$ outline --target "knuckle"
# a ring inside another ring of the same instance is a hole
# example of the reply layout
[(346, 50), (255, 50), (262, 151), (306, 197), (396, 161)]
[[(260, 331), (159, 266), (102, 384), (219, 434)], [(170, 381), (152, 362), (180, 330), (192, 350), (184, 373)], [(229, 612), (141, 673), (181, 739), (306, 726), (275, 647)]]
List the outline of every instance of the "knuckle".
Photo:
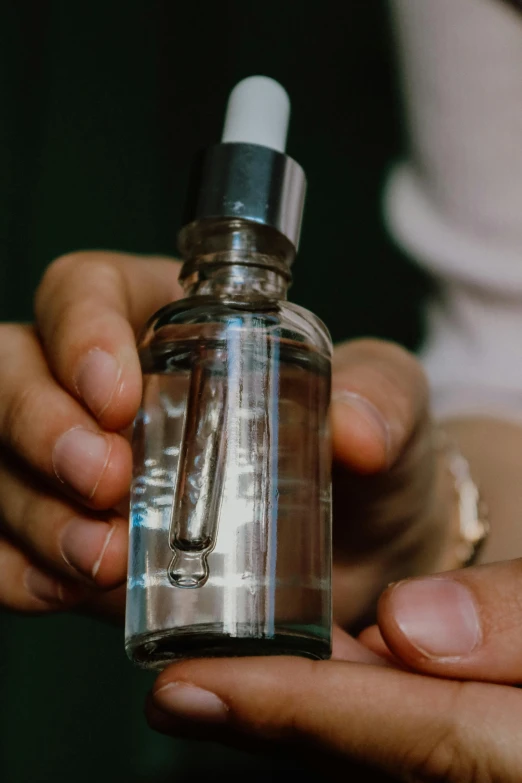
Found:
[(30, 491), (21, 493), (16, 519), (11, 520), (12, 525), (16, 528), (19, 538), (27, 543), (32, 539), (35, 526), (35, 520), (49, 519), (43, 512), (42, 504), (38, 502), (39, 498), (37, 493)]
[[(302, 739), (307, 736), (313, 736), (316, 727), (314, 719), (307, 708), (306, 689), (289, 692), (284, 688), (280, 688), (280, 698), (274, 698), (274, 690), (271, 689), (270, 698), (264, 703), (263, 708), (249, 715), (252, 728), (264, 738), (278, 741), (291, 742)], [(320, 661), (303, 659), (299, 662), (300, 676), (301, 682), (313, 682), (321, 672)]]
[(494, 783), (495, 778), (487, 752), (484, 747), (477, 747), (467, 731), (468, 722), (465, 716), (465, 711), (461, 708), (464, 693), (469, 684), (464, 682), (460, 683), (455, 682), (451, 708), (446, 710), (438, 729), (434, 724), (431, 731), (425, 733), (423, 739), (404, 761), (404, 767), (417, 783), (480, 783)]
[[(111, 334), (111, 319), (113, 310), (126, 311), (125, 287), (123, 275), (120, 267), (109, 253), (96, 253), (80, 252), (61, 257), (51, 265), (45, 275), (35, 299), (35, 310), (37, 319), (45, 325), (45, 344), (60, 348), (61, 355), (66, 357), (64, 362), (68, 367), (90, 342), (89, 335), (93, 332), (84, 328), (85, 324), (92, 324), (95, 312), (101, 334)], [(50, 318), (47, 309), (49, 301), (52, 301), (52, 313)], [(103, 308), (104, 300), (110, 306)], [(69, 285), (74, 278), (74, 287)]]
[(17, 511), (16, 527), (19, 534), (26, 540), (30, 539), (36, 526), (41, 527), (41, 520), (46, 520), (46, 528), (49, 524), (49, 513), (51, 509), (47, 508), (45, 501), (38, 491), (34, 491), (30, 490), (21, 493), (20, 502)]
[(419, 783), (436, 783), (446, 781), (459, 781), (459, 783), (471, 783), (475, 780), (475, 776), (464, 775), (463, 760), (457, 737), (457, 731), (455, 726), (446, 726), (444, 730), (428, 738), (423, 745), (415, 750), (415, 758), (412, 763), (409, 759), (405, 759), (405, 767), (409, 770), (413, 770), (413, 779)]
[(394, 361), (401, 363), (410, 363), (417, 364), (414, 356), (405, 348), (394, 342), (382, 339), (374, 338), (356, 338), (336, 345), (335, 350), (336, 357), (341, 361), (346, 360), (359, 362), (373, 360), (379, 361), (383, 360)]
[[(62, 303), (58, 317), (53, 320), (48, 329), (47, 342), (57, 353), (64, 365), (71, 370), (75, 363), (72, 358), (81, 353), (82, 347), (81, 343), (85, 340), (86, 336), (85, 330), (81, 328), (81, 324), (89, 323), (89, 314), (91, 310), (91, 302), (87, 298), (82, 301), (75, 301), (67, 300)], [(79, 339), (80, 345), (76, 345)]]
[(406, 391), (413, 389), (417, 392), (427, 392), (427, 380), (423, 369), (416, 357), (410, 352), (401, 346), (394, 343), (382, 341), (379, 355), (374, 358), (378, 358), (378, 364), (384, 376), (386, 376), (396, 389)]
[(487, 600), (482, 603), (483, 622), (488, 636), (503, 634), (511, 635), (520, 628), (522, 616), (522, 596), (520, 592), (520, 584), (522, 577), (522, 559), (516, 559), (502, 564), (502, 566), (506, 579), (493, 586), (493, 593), (489, 588)]
[(22, 491), (20, 485), (17, 480), (19, 472), (19, 466), (12, 456), (0, 450), (0, 485), (2, 489), (0, 496), (0, 531), (8, 532), (17, 526), (17, 521), (22, 515), (26, 497), (26, 492)]
[[(72, 277), (85, 279), (85, 293), (88, 294), (89, 281), (99, 281), (98, 292), (104, 290), (104, 285), (108, 284), (112, 287), (121, 283), (121, 272), (113, 254), (101, 251), (78, 251), (63, 255), (54, 260), (47, 268), (36, 291), (34, 304), (37, 318), (43, 315), (43, 310), (50, 297), (55, 296), (58, 288), (63, 288), (66, 292)], [(69, 298), (64, 296), (64, 307), (69, 302)]]
[(414, 355), (400, 345), (382, 340), (364, 338), (347, 343), (339, 347), (333, 370), (341, 374), (346, 373), (346, 378), (349, 383), (357, 384), (366, 395), (371, 390), (375, 397), (374, 401), (381, 404), (389, 414), (406, 424), (412, 420), (412, 415), (416, 416), (427, 411), (429, 398), (427, 378), (422, 367)]
[(29, 474), (20, 466), (13, 467), (11, 458), (0, 455), (0, 480), (3, 490), (0, 500), (0, 530), (40, 557), (44, 557), (49, 563), (62, 565), (59, 537), (60, 532), (71, 518), (72, 512), (70, 506), (49, 493), (38, 478)]
[(18, 538), (41, 556), (55, 565), (63, 566), (63, 561), (60, 554), (59, 531), (63, 529), (71, 517), (70, 512), (66, 507), (62, 508), (53, 500), (38, 491), (28, 491), (23, 494), (16, 522), (16, 529)]
[(21, 393), (12, 395), (5, 405), (0, 420), (0, 437), (9, 447), (23, 451), (20, 447), (28, 435), (34, 431), (33, 422), (38, 419), (42, 404), (42, 389), (37, 383), (26, 386)]
[(393, 366), (397, 366), (402, 372), (406, 371), (419, 377), (423, 377), (423, 371), (415, 355), (402, 346), (394, 342), (380, 339), (368, 338), (360, 338), (340, 345), (336, 349), (341, 359), (346, 357), (351, 354), (357, 361), (374, 361), (378, 363), (386, 362)]
[(0, 353), (10, 358), (7, 365), (0, 372), (0, 376), (7, 378), (7, 376), (12, 376), (12, 356), (16, 354), (20, 356), (27, 352), (28, 347), (35, 342), (36, 337), (33, 325), (12, 323), (2, 323), (0, 326)]
[(35, 300), (37, 304), (41, 301), (42, 297), (47, 293), (54, 290), (55, 286), (70, 274), (72, 270), (76, 270), (80, 264), (84, 263), (87, 258), (92, 258), (92, 254), (85, 251), (77, 251), (60, 256), (51, 262), (46, 268), (36, 292)]

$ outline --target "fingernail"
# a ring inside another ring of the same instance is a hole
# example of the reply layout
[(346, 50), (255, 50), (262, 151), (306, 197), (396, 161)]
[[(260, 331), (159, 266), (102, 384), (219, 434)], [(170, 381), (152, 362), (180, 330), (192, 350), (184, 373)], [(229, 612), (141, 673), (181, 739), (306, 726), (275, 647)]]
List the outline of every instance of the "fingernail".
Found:
[(114, 356), (100, 349), (93, 349), (87, 354), (82, 363), (76, 379), (77, 390), (87, 405), (96, 416), (101, 416), (110, 403), (118, 386), (122, 370), (120, 365)]
[(180, 718), (197, 722), (212, 723), (221, 723), (226, 721), (228, 713), (228, 707), (214, 693), (184, 682), (173, 682), (163, 687), (154, 693), (154, 700), (158, 708)]
[(60, 603), (63, 599), (63, 595), (61, 591), (61, 587), (57, 581), (43, 572), (36, 568), (31, 567), (26, 570), (24, 577), (25, 586), (30, 593), (39, 600), (48, 603)]
[(53, 453), (53, 464), (56, 475), (63, 482), (67, 483), (80, 494), (88, 498), (93, 497), (110, 455), (110, 444), (104, 437), (80, 427), (76, 427), (63, 434), (56, 442)]
[(89, 578), (95, 579), (102, 561), (115, 529), (113, 525), (100, 521), (81, 519), (72, 519), (62, 532), (60, 542), (62, 555), (67, 564)]
[(477, 647), (482, 637), (480, 621), (473, 596), (466, 586), (454, 580), (443, 578), (428, 578), (399, 583), (392, 591), (390, 598), (390, 608), (401, 631), (418, 651), (430, 658), (456, 658), (468, 655)]
[(366, 398), (355, 392), (342, 389), (332, 392), (332, 401), (340, 402), (357, 411), (358, 414), (362, 416), (378, 437), (384, 441), (386, 450), (386, 454), (389, 459), (391, 447), (391, 436), (389, 424), (377, 407)]

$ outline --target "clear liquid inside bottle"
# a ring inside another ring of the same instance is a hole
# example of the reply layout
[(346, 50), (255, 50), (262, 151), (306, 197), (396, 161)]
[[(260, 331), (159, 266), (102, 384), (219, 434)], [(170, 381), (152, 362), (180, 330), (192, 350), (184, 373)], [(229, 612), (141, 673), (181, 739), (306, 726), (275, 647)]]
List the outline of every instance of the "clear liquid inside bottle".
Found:
[(330, 460), (328, 424), (330, 385), (329, 337), (318, 320), (297, 306), (275, 301), (251, 302), (212, 300), (206, 297), (176, 304), (159, 318), (141, 349), (144, 383), (143, 403), (135, 425), (126, 634), (126, 648), (131, 658), (141, 666), (159, 668), (175, 658), (195, 656), (298, 654), (314, 658), (329, 658), (331, 638), (331, 537)]

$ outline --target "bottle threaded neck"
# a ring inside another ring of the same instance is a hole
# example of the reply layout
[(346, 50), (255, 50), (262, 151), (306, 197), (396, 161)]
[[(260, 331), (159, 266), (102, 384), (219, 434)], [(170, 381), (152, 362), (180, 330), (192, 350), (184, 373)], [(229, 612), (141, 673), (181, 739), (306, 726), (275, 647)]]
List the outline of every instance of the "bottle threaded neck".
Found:
[(224, 218), (219, 219), (196, 221), (183, 228), (179, 238), (179, 248), (185, 261), (180, 274), (180, 281), (188, 294), (202, 293), (275, 296), (283, 299), (291, 282), (290, 268), (295, 256), (295, 249), (291, 242), (273, 228), (243, 220)]

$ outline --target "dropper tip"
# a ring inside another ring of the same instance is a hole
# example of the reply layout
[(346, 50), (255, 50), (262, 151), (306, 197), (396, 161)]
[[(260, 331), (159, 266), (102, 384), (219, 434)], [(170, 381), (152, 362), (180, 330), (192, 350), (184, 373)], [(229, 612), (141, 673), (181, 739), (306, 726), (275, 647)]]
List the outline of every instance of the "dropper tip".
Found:
[(265, 76), (251, 76), (240, 81), (233, 89), (229, 97), (222, 138), (223, 143), (238, 142), (260, 145), (281, 152), (285, 151), (290, 112), (290, 102), (287, 92), (277, 81)]

